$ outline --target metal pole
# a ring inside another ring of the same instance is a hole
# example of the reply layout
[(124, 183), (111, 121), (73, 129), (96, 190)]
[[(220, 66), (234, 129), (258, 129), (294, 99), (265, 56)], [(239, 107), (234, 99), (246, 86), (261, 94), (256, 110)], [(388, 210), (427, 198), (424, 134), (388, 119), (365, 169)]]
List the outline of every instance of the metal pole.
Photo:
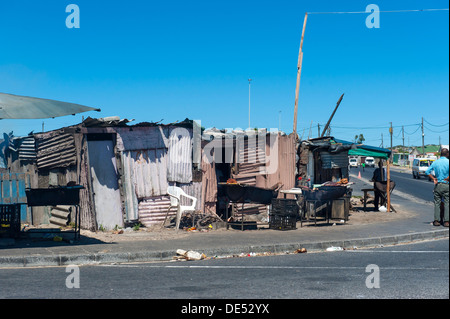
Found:
[(278, 130), (281, 131), (281, 109), (279, 112), (279, 126)]
[(250, 78), (248, 79), (249, 85), (249, 115), (248, 126), (249, 130), (251, 126), (250, 125), (250, 109), (251, 111), (250, 107), (251, 103), (250, 101), (251, 83), (252, 79)]
[(327, 129), (328, 129), (331, 122), (343, 98), (344, 94), (342, 94), (338, 101), (334, 110), (328, 121), (325, 126), (322, 133), (321, 137), (323, 137), (324, 136)]

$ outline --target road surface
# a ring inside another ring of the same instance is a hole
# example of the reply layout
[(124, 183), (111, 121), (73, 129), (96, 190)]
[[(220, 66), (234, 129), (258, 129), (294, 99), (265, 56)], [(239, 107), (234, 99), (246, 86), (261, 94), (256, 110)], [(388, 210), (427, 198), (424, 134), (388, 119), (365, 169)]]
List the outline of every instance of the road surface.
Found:
[(96, 299), (100, 298), (165, 299), (272, 299), (300, 299), (319, 298), (324, 299), (347, 298), (351, 299), (398, 298), (449, 298), (449, 240), (445, 239), (436, 241), (363, 250), (294, 254), (288, 255), (205, 260), (196, 262), (174, 262), (85, 266), (70, 268), (63, 267), (0, 269), (0, 298), (29, 298)]
[[(412, 174), (410, 170), (406, 170), (402, 171), (395, 169), (391, 169), (390, 172), (391, 180), (395, 181), (396, 185), (394, 192), (397, 191), (404, 193), (424, 201), (433, 202), (433, 195), (434, 183), (430, 181), (426, 178), (417, 179), (413, 179)], [(361, 177), (369, 181), (372, 178), (375, 168), (367, 168), (363, 171), (361, 167), (356, 168), (352, 168), (349, 173), (354, 176), (357, 176), (360, 171)]]

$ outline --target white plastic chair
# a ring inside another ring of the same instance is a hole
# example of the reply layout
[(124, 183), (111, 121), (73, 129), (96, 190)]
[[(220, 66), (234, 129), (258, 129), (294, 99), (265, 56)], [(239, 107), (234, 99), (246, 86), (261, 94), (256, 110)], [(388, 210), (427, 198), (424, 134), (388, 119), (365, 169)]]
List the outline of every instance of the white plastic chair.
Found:
[[(197, 202), (197, 198), (194, 197), (186, 194), (181, 188), (174, 186), (169, 186), (167, 190), (168, 195), (169, 193), (170, 199), (170, 206), (166, 214), (166, 217), (163, 224), (164, 225), (166, 221), (169, 211), (171, 207), (177, 207), (176, 224), (176, 231), (178, 231), (182, 214), (187, 211), (195, 211), (195, 207)], [(181, 197), (185, 197), (191, 200), (192, 200), (192, 204), (189, 206), (185, 206), (181, 205)]]

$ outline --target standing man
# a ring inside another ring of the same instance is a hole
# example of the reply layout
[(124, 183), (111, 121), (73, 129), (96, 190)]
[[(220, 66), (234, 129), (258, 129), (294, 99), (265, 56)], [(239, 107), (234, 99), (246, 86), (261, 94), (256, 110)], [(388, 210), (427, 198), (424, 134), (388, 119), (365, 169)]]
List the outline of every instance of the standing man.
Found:
[[(440, 209), (441, 201), (445, 202), (444, 203), (444, 227), (449, 227), (449, 160), (448, 158), (449, 154), (449, 150), (445, 148), (441, 150), (441, 157), (437, 160), (433, 162), (431, 166), (427, 169), (426, 174), (434, 181), (435, 187), (433, 192), (434, 194), (434, 219), (433, 226), (440, 226)], [(434, 170), (434, 175), (430, 173)]]
[[(378, 163), (378, 168), (374, 170), (373, 175), (371, 181), (374, 182), (374, 193), (375, 197), (374, 201), (375, 211), (378, 211), (379, 203), (381, 198), (382, 198), (381, 194), (381, 190), (377, 187), (377, 182), (383, 182), (387, 181), (386, 176), (386, 171), (384, 167), (383, 169), (383, 163), (381, 159), (380, 159)], [(380, 205), (384, 205), (384, 201), (382, 201)]]

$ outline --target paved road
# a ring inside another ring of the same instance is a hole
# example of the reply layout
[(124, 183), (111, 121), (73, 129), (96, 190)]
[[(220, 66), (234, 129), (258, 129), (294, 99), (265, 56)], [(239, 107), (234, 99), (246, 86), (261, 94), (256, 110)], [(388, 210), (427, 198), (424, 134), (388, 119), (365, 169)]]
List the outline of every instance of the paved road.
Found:
[(368, 250), (362, 250), (245, 258), (214, 259), (195, 262), (153, 263), (87, 266), (78, 267), (79, 271), (64, 267), (36, 268), (0, 269), (0, 298), (82, 298), (95, 299), (99, 298), (202, 299), (259, 299), (356, 298), (449, 298), (449, 241), (446, 239), (415, 244), (394, 246)]
[[(395, 191), (397, 190), (415, 197), (425, 201), (433, 202), (433, 193), (434, 183), (430, 181), (426, 178), (417, 179), (413, 179), (412, 174), (408, 171), (397, 171), (393, 169), (390, 170), (391, 174), (391, 179), (395, 181), (396, 185)], [(363, 173), (362, 168), (351, 168), (351, 174), (358, 175), (358, 172), (361, 172), (361, 177), (370, 180), (373, 175), (374, 168), (365, 168)]]

